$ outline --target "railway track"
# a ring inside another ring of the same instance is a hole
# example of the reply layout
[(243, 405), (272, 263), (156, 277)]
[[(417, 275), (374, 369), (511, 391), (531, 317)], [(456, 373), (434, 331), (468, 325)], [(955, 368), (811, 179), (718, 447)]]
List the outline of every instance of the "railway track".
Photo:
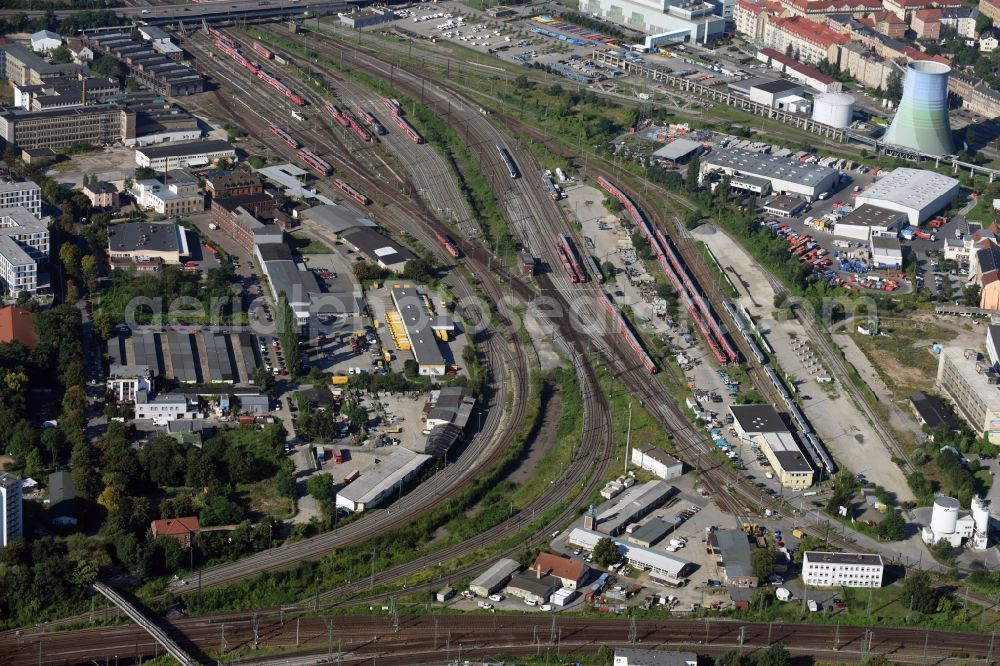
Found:
[[(178, 644), (198, 659), (210, 651), (220, 654), (219, 660), (255, 663), (284, 663), (299, 656), (317, 661), (325, 653), (346, 663), (436, 663), (472, 655), (595, 652), (601, 645), (681, 648), (709, 654), (740, 648), (747, 654), (779, 642), (794, 653), (807, 654), (829, 661), (861, 663), (867, 655), (882, 654), (896, 662), (930, 664), (991, 663), (995, 647), (992, 635), (898, 627), (864, 627), (783, 622), (766, 623), (710, 619), (653, 619), (579, 618), (537, 613), (518, 615), (380, 615), (289, 618), (277, 615), (243, 614), (220, 617), (217, 621), (181, 620), (173, 627)], [(60, 635), (40, 649), (32, 638), (0, 653), (3, 663), (13, 666), (58, 666), (97, 662), (115, 656), (123, 665), (153, 656), (158, 651), (138, 626), (128, 626), (90, 630), (73, 635)], [(256, 648), (277, 656), (252, 657)]]

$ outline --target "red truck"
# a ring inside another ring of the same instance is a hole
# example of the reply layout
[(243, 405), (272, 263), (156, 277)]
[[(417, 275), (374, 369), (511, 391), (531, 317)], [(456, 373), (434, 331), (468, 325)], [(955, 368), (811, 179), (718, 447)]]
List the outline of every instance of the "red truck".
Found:
[(917, 229), (913, 232), (916, 237), (926, 240), (935, 241), (936, 239), (936, 235), (930, 232), (921, 229)]

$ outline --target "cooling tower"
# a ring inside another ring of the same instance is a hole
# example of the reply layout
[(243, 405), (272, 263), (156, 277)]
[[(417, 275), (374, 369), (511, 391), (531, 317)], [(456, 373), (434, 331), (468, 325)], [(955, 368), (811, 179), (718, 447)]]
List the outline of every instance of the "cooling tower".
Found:
[(948, 115), (948, 77), (951, 67), (934, 61), (915, 61), (907, 65), (903, 94), (895, 116), (883, 139), (885, 143), (910, 149), (932, 155), (944, 155), (952, 153), (953, 147)]
[(956, 530), (957, 522), (960, 505), (957, 499), (944, 496), (938, 496), (933, 503), (932, 514), (930, 526), (936, 535), (947, 534), (953, 534)]

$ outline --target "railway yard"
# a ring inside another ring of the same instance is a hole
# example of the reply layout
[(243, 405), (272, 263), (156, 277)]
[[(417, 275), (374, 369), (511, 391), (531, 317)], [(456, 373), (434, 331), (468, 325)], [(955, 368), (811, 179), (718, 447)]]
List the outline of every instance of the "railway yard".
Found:
[[(918, 498), (906, 478), (919, 471), (911, 452), (922, 431), (906, 408), (873, 393), (831, 336), (823, 313), (798, 298), (723, 225), (707, 217), (686, 197), (620, 166), (620, 146), (645, 150), (632, 128), (604, 149), (552, 130), (502, 100), (519, 63), (541, 62), (578, 71), (601, 35), (523, 12), (503, 21), (453, 2), (404, 8), (395, 31), (345, 29), (329, 17), (286, 22), (232, 19), (163, 26), (205, 82), (204, 91), (183, 98), (184, 109), (235, 143), (240, 160), (295, 174), (265, 185), (295, 215), (273, 247), (261, 239), (276, 225), (253, 220), (248, 241), (217, 220), (217, 207), (184, 215), (187, 238), (212, 259), (182, 268), (190, 273), (233, 264), (241, 316), (224, 326), (114, 322), (105, 354), (111, 374), (149, 365), (158, 382), (139, 376), (132, 400), (136, 408), (166, 380), (214, 407), (227, 392), (252, 402), (261, 369), (272, 382), (263, 416), (195, 415), (190, 430), (281, 426), (296, 479), (292, 514), (249, 553), (195, 563), (192, 530), (175, 574), (135, 592), (145, 619), (122, 623), (114, 604), (0, 632), (0, 662), (11, 666), (145, 662), (173, 643), (196, 663), (490, 663), (489, 659), (562, 659), (595, 653), (604, 646), (755, 655), (778, 643), (803, 662), (860, 663), (877, 654), (902, 663), (992, 663), (997, 609), (990, 595), (948, 573), (954, 561), (934, 557), (919, 526), (885, 539), (876, 524)], [(816, 223), (840, 221), (849, 190), (876, 185), (876, 176), (844, 161), (836, 191), (784, 220), (764, 215), (757, 226), (789, 241), (781, 255), (851, 298), (870, 269)], [(806, 585), (801, 552), (810, 549), (872, 554), (880, 563), (876, 620), (869, 591), (851, 590), (854, 608), (840, 601), (850, 587)], [(933, 593), (950, 599), (962, 631), (941, 628), (932, 613), (911, 625), (901, 591), (918, 568), (934, 572)], [(65, 182), (88, 182), (87, 160), (117, 174), (118, 147), (52, 173)], [(416, 533), (416, 524), (434, 534), (405, 553), (375, 553), (370, 544)], [(303, 436), (308, 415), (337, 410), (331, 435)], [(257, 583), (278, 601), (240, 605), (238, 590)], [(893, 289), (876, 288), (888, 297), (905, 298), (922, 288), (898, 274)], [(722, 152), (734, 136), (705, 134), (704, 155)], [(108, 428), (100, 409), (96, 388), (89, 399), (93, 428)], [(167, 421), (138, 424), (146, 447)], [(313, 584), (278, 590), (283, 575), (311, 577)], [(525, 69), (531, 86), (548, 86), (552, 74)], [(911, 250), (931, 262), (931, 245), (916, 239)], [(567, 74), (560, 84), (584, 91), (587, 82)], [(293, 354), (305, 364), (298, 376), (285, 371)], [(313, 489), (329, 476), (328, 505)], [(962, 219), (940, 233), (970, 232)], [(360, 428), (347, 408), (365, 411)]]

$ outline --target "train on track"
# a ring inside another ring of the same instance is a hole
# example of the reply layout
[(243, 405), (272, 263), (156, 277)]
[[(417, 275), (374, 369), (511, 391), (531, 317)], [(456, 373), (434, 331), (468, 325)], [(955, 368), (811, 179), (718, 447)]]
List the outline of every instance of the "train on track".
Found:
[(370, 205), (371, 204), (371, 200), (344, 181), (340, 179), (335, 179), (334, 184), (355, 201), (365, 206)]
[(238, 44), (222, 30), (212, 27), (208, 27), (208, 33), (226, 45), (233, 49), (237, 49)]
[(262, 45), (258, 42), (254, 42), (252, 45), (252, 50), (262, 57), (266, 59), (270, 60), (274, 58), (274, 54), (268, 49)]
[(365, 142), (369, 142), (372, 140), (372, 136), (364, 126), (352, 115), (346, 111), (343, 113), (349, 122), (349, 126), (360, 139)]
[(646, 240), (661, 267), (681, 299), (716, 359), (722, 364), (739, 362), (739, 354), (735, 347), (723, 331), (696, 282), (693, 278), (669, 239), (658, 229), (654, 231), (631, 199), (621, 190), (603, 177), (598, 177), (597, 183), (621, 203), (642, 235)]
[(258, 68), (257, 73), (258, 77), (280, 92), (291, 101), (298, 106), (305, 106), (306, 101), (275, 77), (262, 68)]
[(460, 252), (451, 238), (439, 232), (435, 232), (435, 236), (438, 241), (453, 258), (460, 258)]
[(723, 306), (741, 334), (754, 355), (759, 364), (764, 365), (768, 360), (757, 344), (756, 339), (753, 333), (743, 320), (743, 318), (730, 301), (724, 300)]
[(639, 358), (647, 372), (651, 374), (658, 372), (658, 367), (646, 350), (632, 326), (620, 309), (603, 290), (599, 288), (598, 293), (606, 309), (632, 349)]
[(423, 137), (414, 129), (404, 116), (398, 114), (393, 116), (394, 121), (404, 132), (410, 138), (417, 144), (423, 144), (425, 141)]
[(604, 276), (601, 270), (598, 262), (594, 256), (590, 254), (586, 255), (587, 263), (594, 278), (597, 282), (603, 284), (604, 282)]
[(400, 103), (396, 99), (388, 98), (383, 98), (383, 104), (390, 112), (393, 116), (400, 115), (404, 115), (404, 112)]
[(828, 476), (835, 474), (837, 470), (836, 466), (825, 447), (819, 440), (806, 420), (800, 409), (775, 371), (769, 366), (764, 366), (764, 371), (784, 403), (786, 408), (802, 434), (813, 461), (822, 466)]
[(554, 183), (550, 174), (547, 172), (543, 174), (543, 181), (553, 200), (557, 201), (563, 198), (564, 195), (560, 188)]
[(294, 149), (300, 148), (301, 144), (292, 136), (286, 131), (274, 125), (270, 125), (270, 131), (280, 138)]
[(362, 121), (367, 124), (370, 129), (376, 134), (381, 136), (387, 134), (387, 130), (373, 114), (367, 111), (364, 107), (358, 106), (356, 110)]
[(327, 162), (313, 153), (313, 152), (305, 148), (301, 148), (297, 153), (298, 157), (304, 161), (318, 173), (323, 176), (329, 176), (333, 170), (332, 166)]
[(339, 124), (344, 127), (350, 127), (350, 120), (348, 116), (336, 106), (330, 102), (325, 100), (324, 103), (324, 108), (333, 119)]
[(257, 66), (242, 54), (239, 49), (239, 44), (234, 41), (220, 31), (210, 28), (213, 35), (217, 38), (215, 44), (219, 50), (229, 56), (236, 62), (280, 92), (293, 103), (298, 106), (305, 106), (305, 100), (275, 77), (262, 68)]
[(215, 44), (216, 48), (221, 52), (229, 56), (236, 62), (255, 75), (259, 73), (259, 68), (244, 56), (240, 52), (236, 46), (233, 46), (221, 40), (217, 40)]
[(519, 178), (521, 174), (517, 165), (507, 149), (499, 145), (496, 145), (496, 149), (504, 163), (511, 179), (515, 179)]
[(573, 283), (582, 283), (587, 282), (587, 274), (583, 269), (574, 245), (572, 240), (566, 234), (558, 234), (556, 237), (556, 248), (568, 276)]

